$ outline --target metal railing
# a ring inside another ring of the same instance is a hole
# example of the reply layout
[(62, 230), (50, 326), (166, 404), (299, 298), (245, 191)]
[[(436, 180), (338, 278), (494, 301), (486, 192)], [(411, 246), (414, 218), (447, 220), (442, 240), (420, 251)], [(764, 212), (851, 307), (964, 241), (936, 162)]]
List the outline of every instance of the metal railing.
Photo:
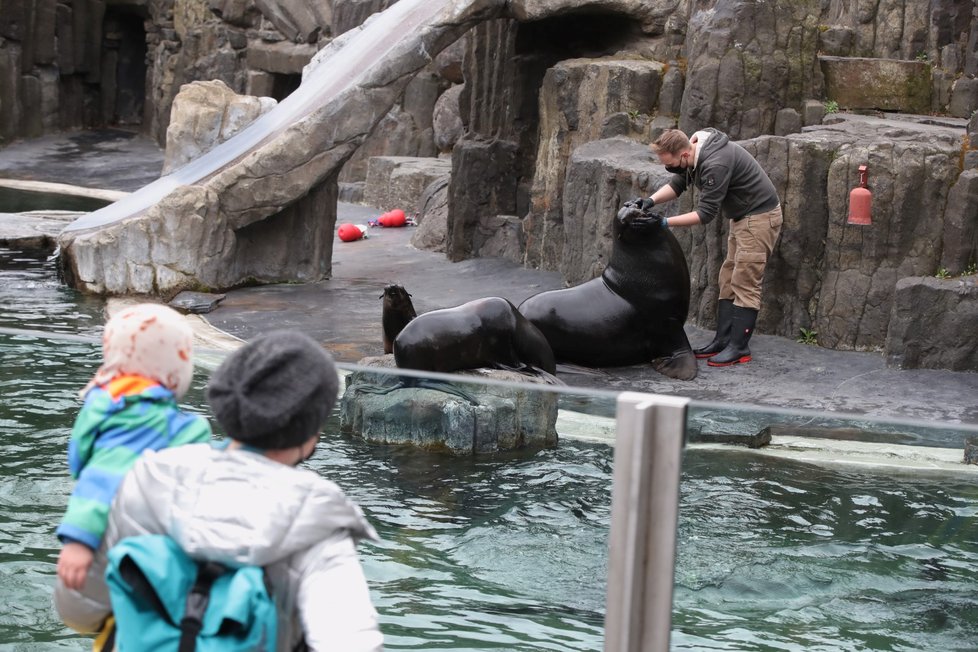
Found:
[(614, 458), (609, 561), (604, 652), (656, 652), (669, 650), (678, 518), (681, 460), (685, 436), (688, 399), (626, 392), (620, 395), (617, 402), (617, 429)]

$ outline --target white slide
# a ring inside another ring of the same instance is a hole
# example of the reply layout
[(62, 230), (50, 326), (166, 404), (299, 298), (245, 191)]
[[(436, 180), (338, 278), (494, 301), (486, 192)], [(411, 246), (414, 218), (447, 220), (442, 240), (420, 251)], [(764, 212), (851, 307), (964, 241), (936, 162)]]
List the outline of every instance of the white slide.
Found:
[[(342, 35), (321, 50), (306, 68), (300, 87), (272, 109), (234, 136), (198, 158), (108, 206), (80, 217), (65, 228), (65, 233), (96, 229), (140, 215), (182, 186), (207, 184), (208, 180), (226, 171), (282, 134), (291, 126), (306, 120), (332, 114), (322, 109), (332, 102), (344, 102), (360, 85), (371, 86), (382, 80), (416, 73), (415, 61), (428, 61), (475, 23), (493, 17), (506, 3), (474, 0), (401, 0), (388, 9), (372, 16), (361, 26)], [(303, 163), (280, 156), (283, 170), (265, 169), (268, 175), (286, 174), (289, 168)], [(332, 142), (352, 140), (365, 134), (337, 133), (332, 135)], [(225, 178), (218, 186), (219, 190), (235, 186)], [(343, 125), (321, 124), (320, 129), (342, 129)], [(254, 167), (243, 166), (242, 174), (254, 175)], [(434, 53), (424, 51), (431, 46), (439, 47)]]

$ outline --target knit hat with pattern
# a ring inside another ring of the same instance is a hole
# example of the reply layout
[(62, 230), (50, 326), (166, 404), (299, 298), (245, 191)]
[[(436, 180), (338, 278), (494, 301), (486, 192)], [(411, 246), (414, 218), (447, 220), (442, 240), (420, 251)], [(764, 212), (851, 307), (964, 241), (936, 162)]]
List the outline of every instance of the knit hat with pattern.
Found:
[(144, 303), (124, 308), (110, 318), (103, 331), (103, 361), (93, 378), (80, 393), (84, 396), (93, 386), (103, 385), (120, 375), (135, 374), (157, 381), (171, 391), (179, 400), (190, 387), (193, 371), (193, 331), (183, 316), (173, 309), (161, 304)]

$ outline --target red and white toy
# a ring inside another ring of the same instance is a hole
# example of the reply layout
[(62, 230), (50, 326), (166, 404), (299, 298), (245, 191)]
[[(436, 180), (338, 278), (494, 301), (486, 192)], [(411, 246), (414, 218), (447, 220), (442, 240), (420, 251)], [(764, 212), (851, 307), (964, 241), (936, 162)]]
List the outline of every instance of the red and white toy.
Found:
[(340, 240), (344, 242), (350, 242), (365, 238), (367, 237), (367, 227), (363, 225), (355, 225), (350, 223), (346, 223), (338, 226), (337, 234)]

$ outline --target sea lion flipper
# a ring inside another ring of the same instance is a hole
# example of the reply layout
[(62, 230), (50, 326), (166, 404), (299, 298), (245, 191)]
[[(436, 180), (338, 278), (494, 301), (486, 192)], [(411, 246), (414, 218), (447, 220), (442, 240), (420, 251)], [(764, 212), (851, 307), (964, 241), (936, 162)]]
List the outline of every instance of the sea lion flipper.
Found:
[(471, 394), (451, 382), (437, 379), (420, 378), (411, 380), (409, 386), (421, 389), (426, 389), (438, 391), (456, 396), (468, 402), (472, 405), (476, 406), (480, 404), (478, 400)]
[(534, 376), (543, 379), (547, 384), (556, 385), (567, 385), (557, 377), (556, 375), (534, 365), (524, 363), (517, 365), (509, 365), (501, 363), (494, 363), (491, 368)]
[(530, 372), (546, 381), (547, 384), (556, 385), (567, 385), (555, 375), (543, 369), (536, 367), (530, 367)]
[(561, 362), (556, 364), (556, 370), (561, 373), (570, 374), (577, 374), (589, 376), (609, 377), (611, 375), (608, 372), (602, 369), (589, 367), (568, 363)]
[(670, 355), (657, 358), (652, 360), (651, 364), (654, 369), (660, 373), (668, 377), (686, 381), (695, 379), (698, 372), (698, 367), (696, 358), (691, 350), (686, 350)]
[(479, 405), (479, 401), (471, 394), (448, 381), (424, 378), (402, 377), (391, 385), (383, 386), (366, 384), (357, 387), (355, 391), (361, 393), (384, 395), (399, 389), (426, 389), (451, 394), (463, 399), (473, 405)]

